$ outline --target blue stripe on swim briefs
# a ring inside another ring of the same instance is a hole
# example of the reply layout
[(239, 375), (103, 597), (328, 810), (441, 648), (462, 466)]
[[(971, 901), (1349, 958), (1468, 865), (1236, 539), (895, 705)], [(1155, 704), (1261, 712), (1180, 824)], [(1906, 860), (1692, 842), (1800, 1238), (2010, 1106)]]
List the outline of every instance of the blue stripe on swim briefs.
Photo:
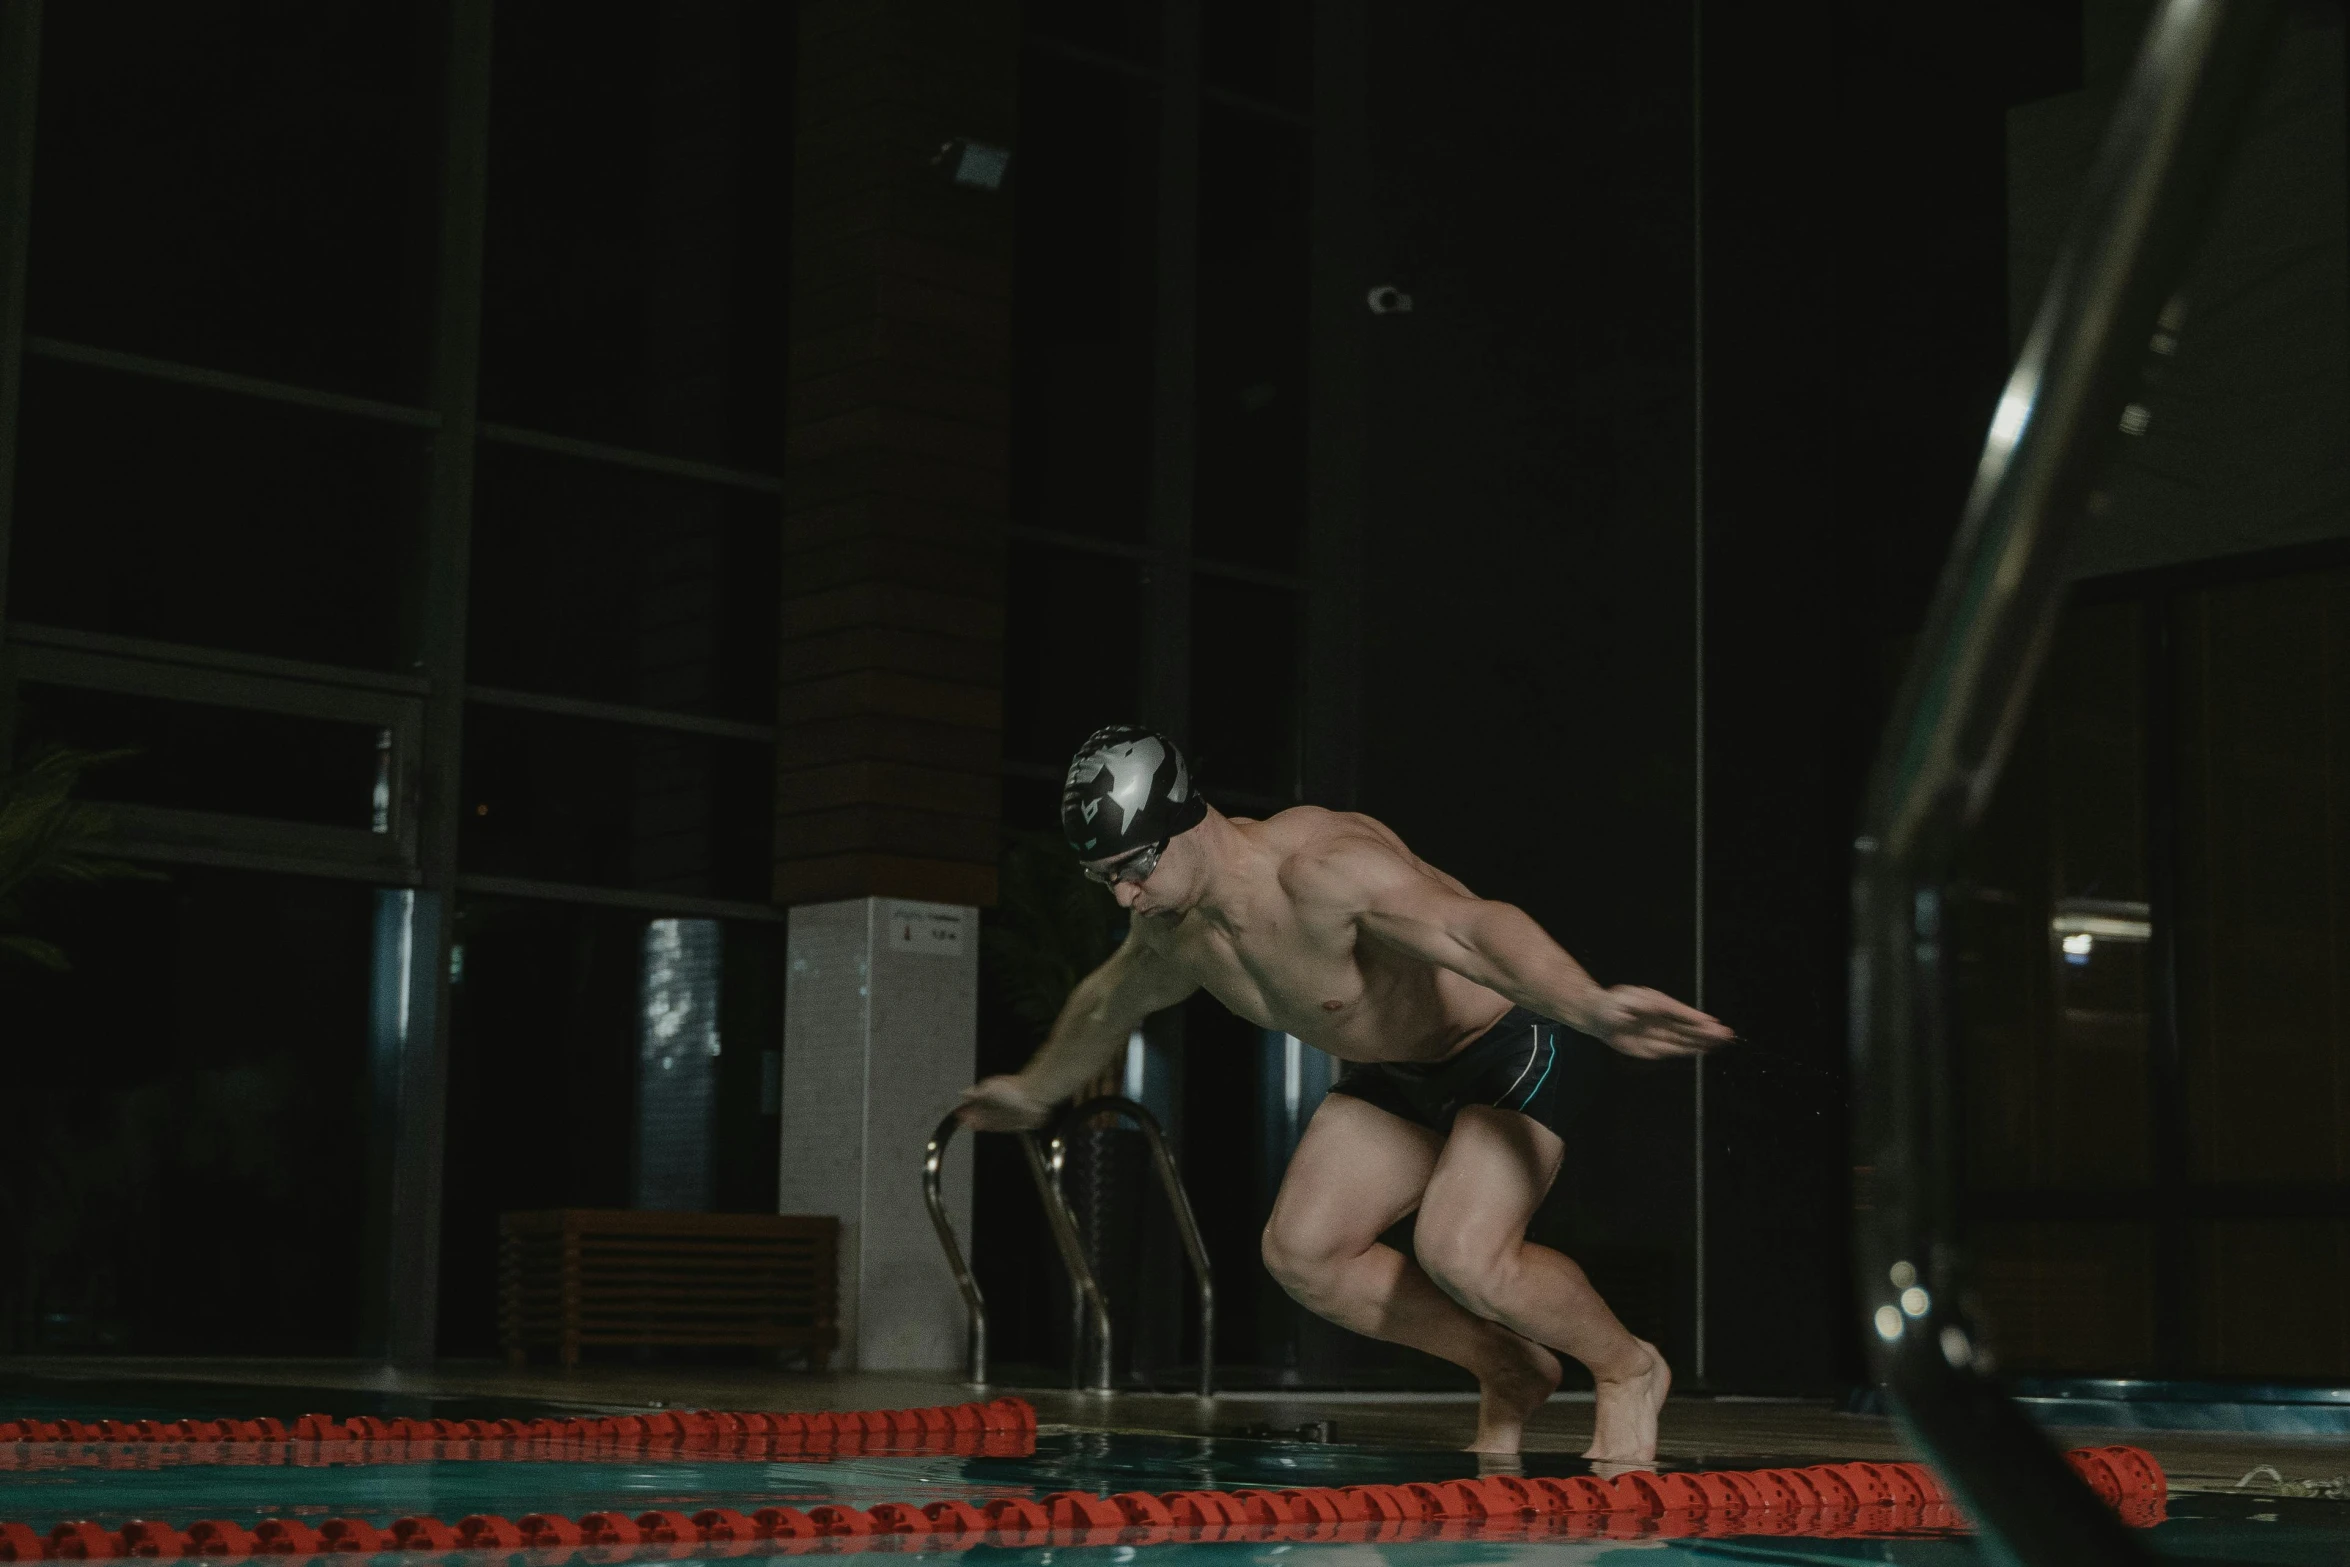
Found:
[(1546, 1040), (1549, 1052), (1544, 1065), (1543, 1071), (1514, 1108), (1521, 1111), (1530, 1104), (1547, 1078), (1549, 1072), (1555, 1063), (1556, 1050), (1555, 1035)]

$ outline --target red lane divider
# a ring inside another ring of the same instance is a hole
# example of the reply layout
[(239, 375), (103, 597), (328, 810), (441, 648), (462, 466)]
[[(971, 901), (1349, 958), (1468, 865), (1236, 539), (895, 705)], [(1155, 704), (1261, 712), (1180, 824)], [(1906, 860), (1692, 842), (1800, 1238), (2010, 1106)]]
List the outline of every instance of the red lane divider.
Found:
[(1023, 1456), (1034, 1451), (1035, 1409), (1015, 1396), (992, 1401), (907, 1410), (788, 1413), (702, 1411), (569, 1419), (434, 1420), (304, 1415), (290, 1425), (274, 1418), (250, 1421), (12, 1421), (0, 1424), (0, 1470), (138, 1461), (142, 1457), (252, 1460), (249, 1452), (225, 1453), (226, 1448), (272, 1447), (281, 1462), (334, 1464), (469, 1459), (607, 1458), (630, 1454), (711, 1452), (751, 1458), (781, 1458), (814, 1453), (886, 1452)]
[[(1069, 1491), (988, 1501), (763, 1508), (750, 1515), (720, 1507), (694, 1513), (598, 1511), (573, 1520), (550, 1514), (398, 1519), (385, 1529), (357, 1519), (330, 1519), (316, 1526), (275, 1518), (249, 1528), (219, 1519), (174, 1526), (141, 1520), (111, 1532), (89, 1522), (61, 1522), (45, 1535), (22, 1523), (0, 1523), (0, 1562), (100, 1558), (534, 1550), (536, 1567), (553, 1567), (576, 1556), (597, 1563), (678, 1555), (679, 1545), (718, 1555), (772, 1555), (898, 1547), (912, 1535), (927, 1549), (1232, 1541), (1389, 1542), (1428, 1539), (1614, 1539), (1746, 1535), (1821, 1537), (1959, 1533), (1967, 1527), (1930, 1470), (1918, 1464), (1853, 1462), (1794, 1469), (1684, 1473), (1633, 1472), (1611, 1480), (1501, 1476), (1388, 1486), (1115, 1494)], [(2133, 1526), (2148, 1527), (2162, 1520), (2168, 1484), (2153, 1456), (2134, 1447), (2076, 1449), (2067, 1460)]]

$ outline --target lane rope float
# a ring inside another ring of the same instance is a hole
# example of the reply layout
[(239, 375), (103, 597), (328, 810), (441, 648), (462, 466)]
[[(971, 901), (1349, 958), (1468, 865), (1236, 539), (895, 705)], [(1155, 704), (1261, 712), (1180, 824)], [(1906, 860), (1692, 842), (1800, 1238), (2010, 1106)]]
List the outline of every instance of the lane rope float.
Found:
[(897, 1410), (788, 1412), (698, 1411), (565, 1419), (456, 1420), (305, 1415), (290, 1423), (273, 1418), (216, 1421), (16, 1420), (0, 1424), (0, 1470), (83, 1466), (137, 1455), (250, 1463), (254, 1447), (273, 1448), (278, 1461), (300, 1464), (398, 1463), (441, 1460), (605, 1460), (625, 1456), (706, 1453), (753, 1459), (780, 1459), (815, 1453), (980, 1454), (1017, 1457), (1033, 1454), (1037, 1415), (1025, 1400), (1006, 1396), (989, 1402)]
[[(685, 1546), (703, 1555), (771, 1556), (905, 1548), (959, 1550), (984, 1544), (1018, 1548), (1248, 1541), (1385, 1543), (1418, 1540), (1640, 1539), (1764, 1535), (1816, 1538), (1962, 1534), (1966, 1524), (1929, 1469), (1914, 1463), (1849, 1462), (1783, 1470), (1628, 1473), (1613, 1479), (1501, 1476), (1398, 1485), (1110, 1494), (1068, 1490), (1033, 1498), (791, 1507), (626, 1513), (471, 1515), (452, 1524), (426, 1516), (404, 1517), (383, 1528), (360, 1519), (199, 1521), (185, 1527), (139, 1519), (112, 1531), (88, 1521), (58, 1523), (45, 1534), (23, 1523), (0, 1523), (0, 1562), (152, 1557), (491, 1552), (531, 1552), (532, 1567), (676, 1557)], [(2168, 1482), (2152, 1455), (2134, 1447), (2074, 1449), (2066, 1461), (2129, 1524), (2148, 1528), (2163, 1518)]]

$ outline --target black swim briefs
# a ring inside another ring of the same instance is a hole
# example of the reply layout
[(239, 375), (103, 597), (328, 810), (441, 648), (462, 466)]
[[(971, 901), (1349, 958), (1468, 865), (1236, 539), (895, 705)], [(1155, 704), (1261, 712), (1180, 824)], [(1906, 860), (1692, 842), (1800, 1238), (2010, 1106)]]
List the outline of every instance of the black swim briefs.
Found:
[(1450, 1056), (1434, 1062), (1351, 1062), (1330, 1091), (1354, 1096), (1407, 1120), (1447, 1135), (1459, 1110), (1465, 1105), (1489, 1105), (1522, 1113), (1556, 1131), (1562, 1108), (1561, 1036), (1575, 1037), (1572, 1029), (1517, 1006), (1484, 1034)]

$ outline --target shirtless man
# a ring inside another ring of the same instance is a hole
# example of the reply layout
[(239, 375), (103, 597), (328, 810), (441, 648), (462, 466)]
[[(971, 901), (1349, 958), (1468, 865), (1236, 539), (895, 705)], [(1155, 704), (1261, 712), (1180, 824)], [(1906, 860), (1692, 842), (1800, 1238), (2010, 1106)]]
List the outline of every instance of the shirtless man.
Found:
[[(1196, 796), (1174, 741), (1143, 729), (1115, 725), (1092, 736), (1070, 766), (1062, 804), (1063, 826), (1085, 869), (1134, 915), (1121, 948), (1075, 988), (1044, 1043), (1020, 1073), (985, 1079), (964, 1093), (965, 1122), (993, 1131), (1036, 1128), (1058, 1103), (1108, 1068), (1142, 1020), (1203, 987), (1244, 1019), (1291, 1034), (1351, 1064), (1318, 1109), (1290, 1162), (1262, 1241), (1267, 1268), (1306, 1307), (1356, 1332), (1417, 1347), (1470, 1370), (1482, 1390), (1474, 1451), (1517, 1452), (1525, 1423), (1560, 1381), (1556, 1349), (1586, 1364), (1598, 1388), (1591, 1459), (1651, 1462), (1671, 1373), (1657, 1349), (1625, 1330), (1573, 1260), (1523, 1237), (1561, 1162), (1555, 1063), (1559, 1022), (1639, 1058), (1695, 1056), (1733, 1037), (1721, 1023), (1654, 990), (1600, 986), (1517, 907), (1476, 898), (1370, 817), (1300, 806), (1263, 821), (1225, 817)], [(1377, 1238), (1417, 1209), (1414, 1262)]]

